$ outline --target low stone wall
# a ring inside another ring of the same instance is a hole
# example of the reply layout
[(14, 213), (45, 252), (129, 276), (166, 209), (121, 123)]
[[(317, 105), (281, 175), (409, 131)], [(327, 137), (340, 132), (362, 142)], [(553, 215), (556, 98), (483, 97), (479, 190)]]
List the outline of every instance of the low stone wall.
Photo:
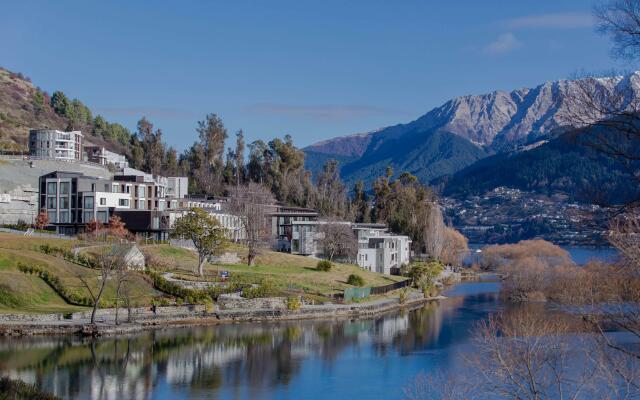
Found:
[(40, 322), (45, 323), (59, 321), (63, 320), (64, 318), (63, 314), (0, 314), (0, 323), (7, 322)]
[[(157, 306), (155, 315), (150, 307), (131, 308), (131, 313), (134, 320), (158, 317), (179, 317), (192, 315), (205, 312), (207, 307), (204, 305), (185, 305), (181, 306)], [(109, 308), (105, 309), (98, 309), (96, 313), (96, 319), (115, 318), (115, 308)], [(75, 320), (89, 319), (91, 315), (91, 311), (72, 313), (70, 319)], [(127, 309), (122, 307), (119, 310), (119, 318), (125, 319), (127, 315)]]
[(269, 310), (278, 309), (286, 309), (286, 298), (281, 297), (261, 298), (257, 298), (249, 299), (241, 297), (237, 292), (232, 294), (223, 294), (218, 297), (217, 302), (218, 306), (221, 310), (240, 309), (250, 310), (265, 309)]
[[(154, 318), (174, 318), (189, 317), (206, 312), (206, 305), (186, 305), (182, 306), (158, 306), (155, 315), (150, 307), (131, 308), (131, 312), (133, 320), (140, 320)], [(50, 323), (62, 321), (72, 322), (91, 319), (91, 311), (86, 311), (73, 313), (41, 314), (0, 314), (0, 323), (14, 323), (18, 322), (31, 323)], [(98, 321), (106, 319), (110, 320), (115, 318), (115, 308), (106, 308), (96, 310), (96, 318)], [(119, 310), (119, 319), (125, 320), (127, 316), (127, 309), (122, 306)]]

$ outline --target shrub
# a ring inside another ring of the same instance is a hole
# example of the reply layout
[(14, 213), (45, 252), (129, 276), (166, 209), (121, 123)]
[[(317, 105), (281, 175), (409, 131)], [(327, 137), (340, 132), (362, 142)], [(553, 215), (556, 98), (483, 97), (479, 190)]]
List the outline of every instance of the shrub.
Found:
[(29, 265), (18, 262), (18, 269), (22, 272), (28, 274), (34, 274), (38, 276), (69, 304), (84, 306), (93, 306), (93, 299), (81, 295), (65, 287), (59, 277), (55, 276), (50, 272), (45, 270), (42, 266), (34, 265)]
[(364, 286), (365, 282), (363, 278), (359, 275), (355, 274), (350, 274), (347, 280), (347, 282), (348, 284), (354, 286)]
[(316, 269), (319, 271), (327, 272), (331, 270), (333, 265), (332, 264), (329, 260), (319, 260), (317, 264)]
[(399, 303), (401, 304), (405, 304), (408, 298), (408, 290), (405, 286), (405, 288), (401, 289), (399, 293)]
[(413, 284), (415, 287), (430, 286), (434, 286), (435, 284), (436, 278), (440, 275), (443, 270), (442, 264), (437, 261), (432, 261), (424, 263), (416, 263), (411, 266), (408, 271), (407, 276), (411, 279)]
[(51, 400), (60, 399), (59, 397), (40, 391), (37, 387), (18, 380), (12, 380), (7, 377), (2, 377), (0, 380), (0, 399), (32, 399)]
[(207, 290), (198, 290), (188, 289), (167, 280), (159, 273), (152, 271), (145, 272), (152, 278), (153, 286), (155, 289), (174, 297), (181, 298), (186, 302), (190, 304), (203, 304), (207, 301), (212, 300)]
[(259, 298), (272, 297), (278, 294), (277, 290), (271, 281), (267, 280), (263, 280), (258, 286), (254, 287), (245, 287), (242, 291), (242, 297), (247, 298)]
[(300, 309), (302, 304), (301, 303), (299, 298), (297, 297), (288, 297), (286, 305), (288, 310), (298, 310)]

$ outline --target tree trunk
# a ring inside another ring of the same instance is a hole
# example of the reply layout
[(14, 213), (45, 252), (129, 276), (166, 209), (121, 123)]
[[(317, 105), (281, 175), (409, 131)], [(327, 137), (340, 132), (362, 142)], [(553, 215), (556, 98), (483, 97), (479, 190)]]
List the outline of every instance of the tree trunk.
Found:
[(247, 258), (248, 264), (248, 266), (252, 266), (253, 264), (254, 258), (255, 256), (253, 254), (249, 253)]
[(119, 298), (120, 296), (121, 284), (119, 283), (118, 282), (116, 290), (115, 307), (116, 308), (115, 313), (115, 325), (119, 325), (119, 319), (118, 321), (119, 311)]
[(90, 323), (93, 324), (95, 323), (95, 316), (97, 309), (99, 305), (99, 302), (103, 293), (103, 291), (106, 285), (106, 277), (103, 276), (103, 280), (102, 280), (100, 289), (94, 301), (93, 309), (91, 315)]
[(202, 277), (204, 274), (204, 265), (206, 261), (206, 257), (200, 257), (199, 262), (198, 272), (200, 277)]

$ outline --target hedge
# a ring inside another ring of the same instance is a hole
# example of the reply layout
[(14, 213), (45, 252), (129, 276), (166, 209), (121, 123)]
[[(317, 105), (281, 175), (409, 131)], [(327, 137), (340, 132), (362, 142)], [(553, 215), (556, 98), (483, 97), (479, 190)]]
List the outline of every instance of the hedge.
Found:
[(25, 274), (33, 274), (38, 276), (69, 304), (83, 306), (93, 306), (94, 303), (93, 299), (80, 295), (65, 288), (59, 277), (56, 276), (42, 267), (37, 265), (29, 265), (18, 262), (18, 269)]
[(210, 302), (212, 297), (210, 295), (206, 290), (197, 290), (185, 288), (164, 278), (160, 273), (149, 270), (145, 272), (152, 278), (153, 287), (157, 290), (174, 297), (183, 299), (183, 301), (189, 304), (204, 304)]

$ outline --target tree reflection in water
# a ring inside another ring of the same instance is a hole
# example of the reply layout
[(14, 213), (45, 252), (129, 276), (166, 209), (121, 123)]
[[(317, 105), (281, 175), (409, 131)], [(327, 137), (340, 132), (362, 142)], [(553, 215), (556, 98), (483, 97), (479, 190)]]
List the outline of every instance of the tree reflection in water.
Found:
[(441, 303), (431, 303), (412, 311), (402, 311), (370, 320), (332, 321), (301, 321), (295, 322), (240, 324), (160, 330), (125, 337), (94, 339), (62, 338), (0, 338), (0, 372), (36, 385), (63, 398), (132, 399), (152, 398), (158, 393), (172, 393), (178, 397), (245, 397), (258, 398), (276, 388), (288, 387), (300, 375), (306, 360), (316, 360), (326, 373), (337, 370), (347, 349), (370, 352), (373, 357), (403, 356), (436, 345), (440, 342), (458, 340), (451, 335), (467, 335), (467, 328), (454, 333), (458, 310), (467, 306), (468, 299), (460, 297)]

